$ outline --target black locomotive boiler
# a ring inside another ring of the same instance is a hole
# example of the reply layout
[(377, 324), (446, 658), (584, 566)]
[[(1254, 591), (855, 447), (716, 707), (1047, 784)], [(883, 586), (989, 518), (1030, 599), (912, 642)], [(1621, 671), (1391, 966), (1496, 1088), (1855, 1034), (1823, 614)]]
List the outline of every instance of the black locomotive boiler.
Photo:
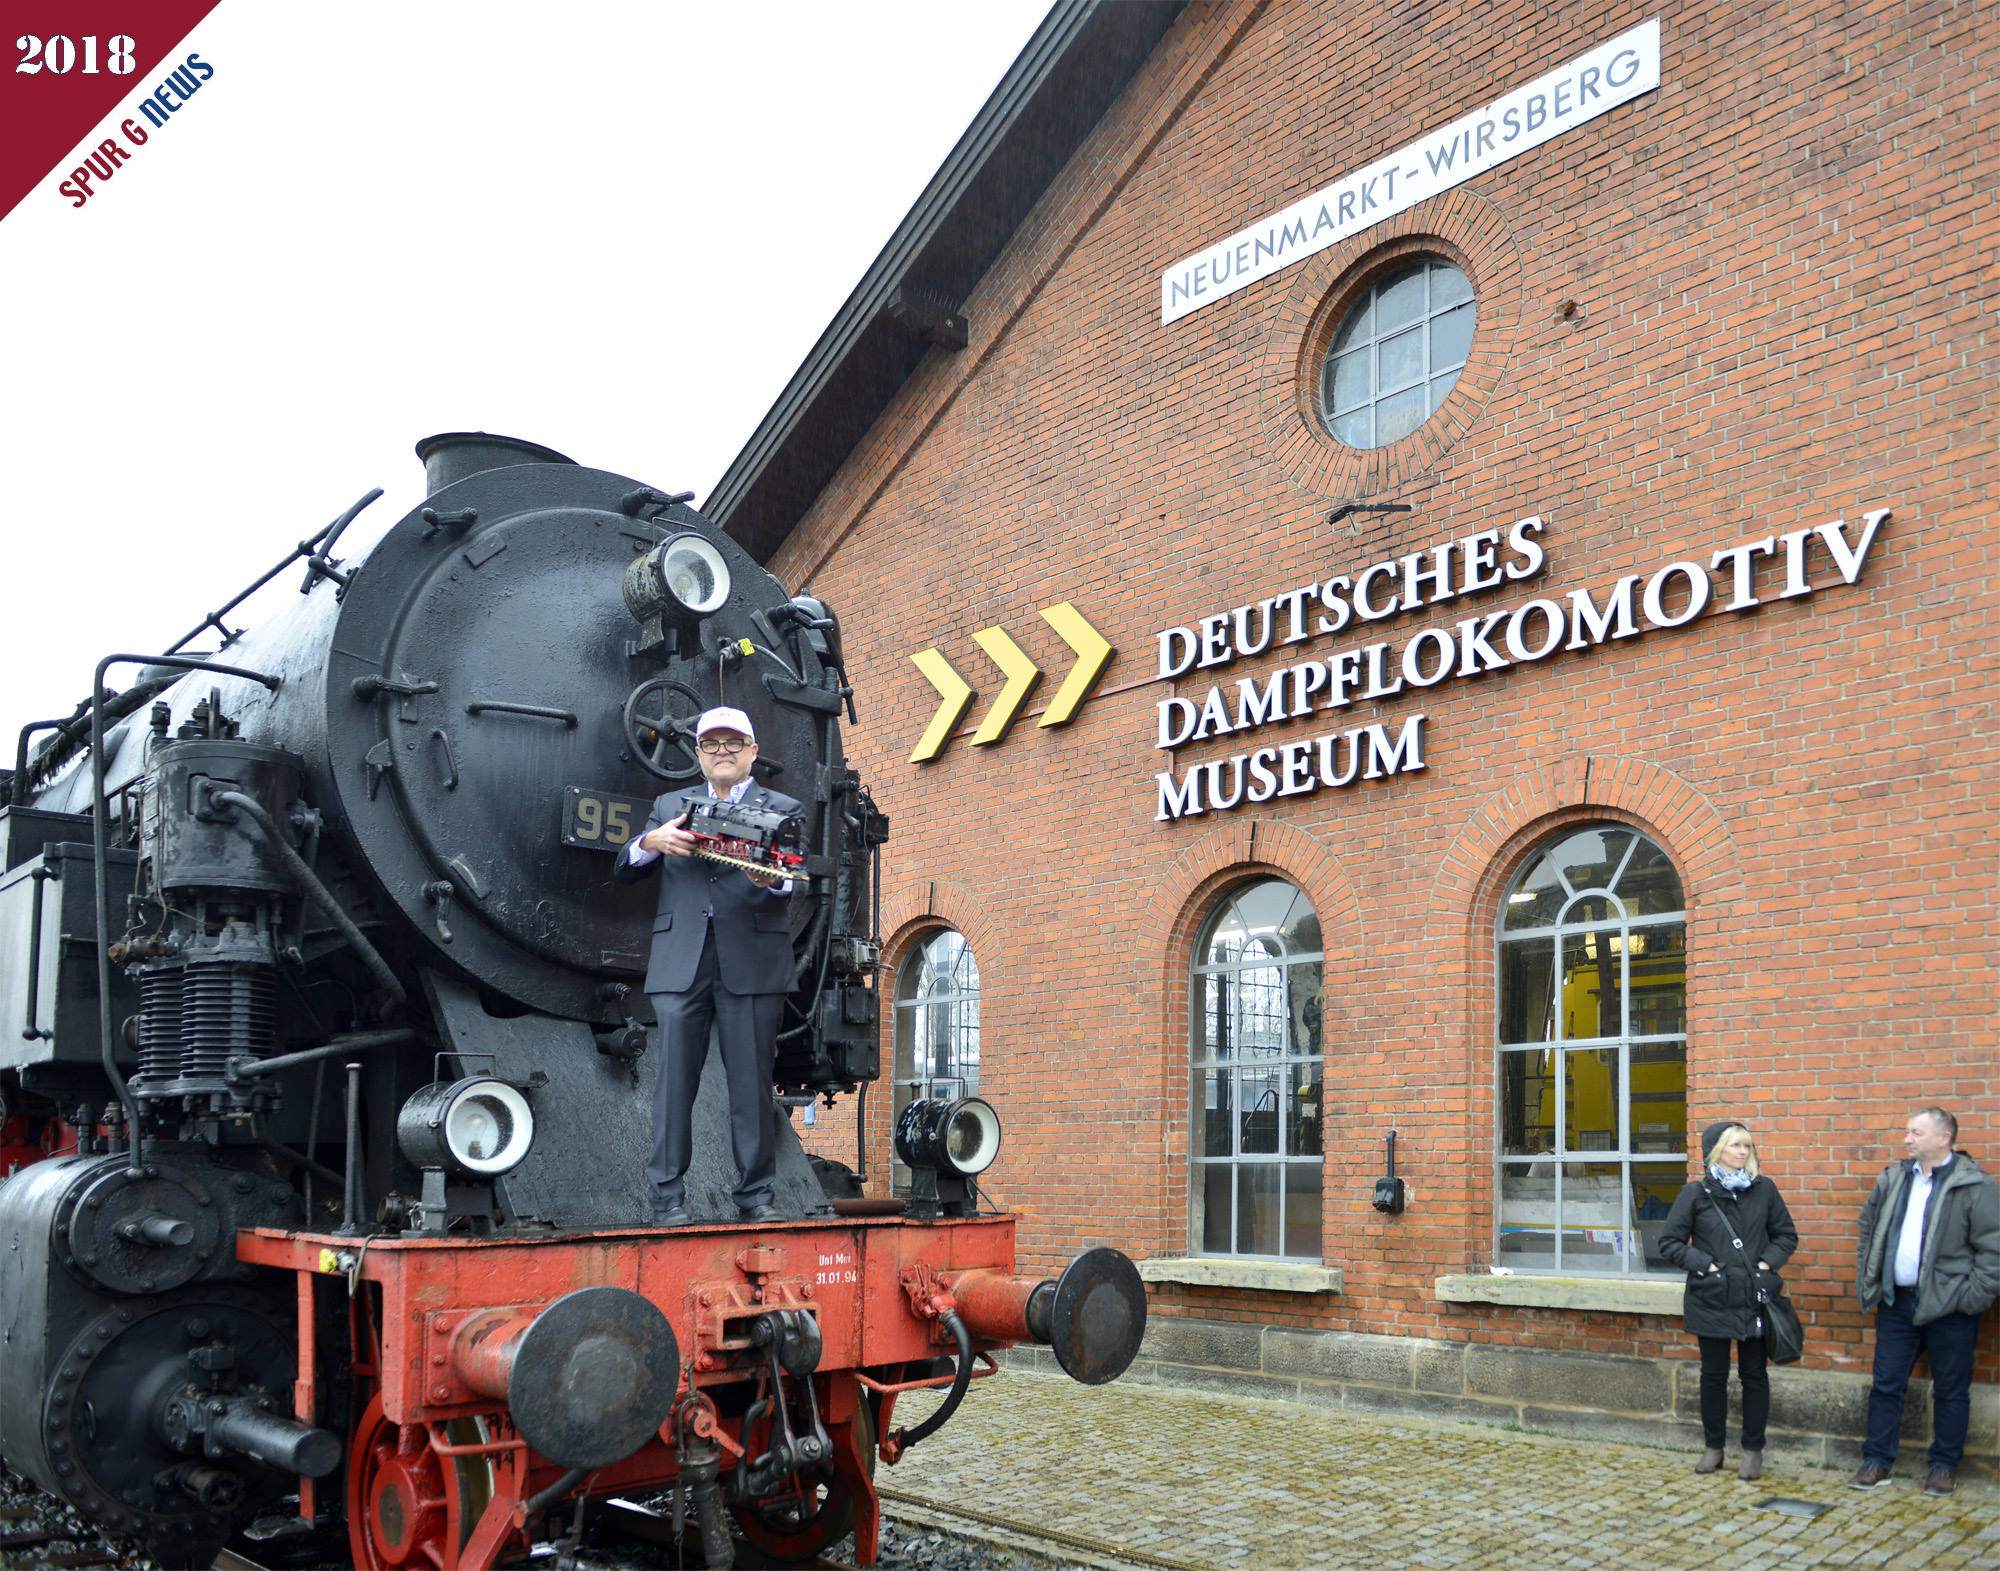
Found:
[[(1135, 1268), (1116, 1250), (1086, 1252), (1048, 1282), (1014, 1276), (1014, 1218), (981, 1206), (974, 1179), (999, 1137), (987, 1104), (917, 1104), (898, 1125), (899, 1148), (918, 1175), (907, 1204), (860, 1199), (854, 1171), (803, 1152), (787, 1110), (865, 1089), (878, 1076), (877, 885), (888, 823), (841, 751), (853, 705), (833, 611), (782, 587), (680, 498), (508, 438), (453, 433), (420, 443), (430, 494), (360, 560), (339, 557), (340, 536), (372, 492), (164, 654), (108, 653), (76, 713), (23, 728), (0, 830), (0, 1456), (19, 1473), (172, 1564), (202, 1561), (235, 1530), (343, 1531), (358, 1566), (488, 1567), (584, 1522), (589, 1498), (651, 1487), (679, 1488), (709, 1565), (729, 1563), (733, 1525), (773, 1554), (808, 1557), (853, 1527), (864, 1564), (875, 1552), (874, 1465), (933, 1433), (1000, 1345), (1038, 1339), (1080, 1380), (1113, 1379), (1135, 1354), (1146, 1308)], [(778, 859), (798, 877), (790, 905), (795, 969), (773, 1086), (781, 1223), (736, 1220), (724, 1084), (712, 1058), (697, 1101), (690, 1228), (652, 1228), (644, 1179), (653, 1065), (642, 979), (651, 894), (613, 883), (610, 865), (660, 790), (696, 779), (693, 719), (716, 703), (746, 709), (761, 741), (757, 772), (805, 808), (782, 823), (715, 825), (729, 856)], [(229, 626), (234, 606), (266, 581), (302, 567), (301, 601), (253, 632)], [(938, 1413), (907, 1431), (890, 1423), (900, 1393), (949, 1385)]]

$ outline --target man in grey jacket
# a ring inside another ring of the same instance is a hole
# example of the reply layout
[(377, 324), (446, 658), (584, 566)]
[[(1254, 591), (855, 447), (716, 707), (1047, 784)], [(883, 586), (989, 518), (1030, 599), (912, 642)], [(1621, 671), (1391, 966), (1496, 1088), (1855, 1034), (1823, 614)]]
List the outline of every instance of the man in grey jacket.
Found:
[(1948, 1496), (1954, 1487), (1969, 1425), (1971, 1376), (1981, 1316), (2000, 1296), (2000, 1187), (1970, 1156), (1956, 1151), (1957, 1119), (1941, 1107), (1927, 1107), (1908, 1118), (1904, 1141), (1908, 1159), (1886, 1168), (1860, 1214), (1857, 1283), (1862, 1305), (1877, 1315), (1874, 1369), (1863, 1463), (1849, 1483), (1859, 1489), (1887, 1484), (1895, 1457), (1908, 1381), (1919, 1351), (1929, 1353), (1935, 1428), (1924, 1493)]

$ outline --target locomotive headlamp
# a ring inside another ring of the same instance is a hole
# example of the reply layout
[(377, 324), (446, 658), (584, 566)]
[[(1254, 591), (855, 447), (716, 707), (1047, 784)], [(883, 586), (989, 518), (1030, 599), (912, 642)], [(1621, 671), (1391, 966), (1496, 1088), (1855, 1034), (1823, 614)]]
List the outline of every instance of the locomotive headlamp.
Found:
[(698, 618), (707, 616), (719, 609), (728, 597), (731, 583), (730, 573), (719, 552), (700, 536), (685, 533), (658, 549), (660, 579), (676, 607), (683, 614)]
[(648, 550), (628, 565), (621, 583), (627, 610), (642, 624), (641, 649), (657, 644), (672, 636), (676, 654), (686, 657), (699, 651), (698, 630), (702, 621), (722, 608), (729, 596), (733, 579), (719, 550), (702, 535), (686, 532)]
[(523, 1094), (511, 1084), (489, 1077), (476, 1077), (423, 1087), (406, 1102), (398, 1118), (398, 1140), (406, 1156), (421, 1169), (446, 1169), (476, 1178), (494, 1178), (510, 1171), (526, 1158), (534, 1139), (534, 1116)]
[(970, 1097), (948, 1100), (912, 1100), (898, 1117), (894, 1142), (898, 1156), (910, 1168), (970, 1177), (984, 1171), (996, 1158), (1000, 1144), (1000, 1123), (994, 1108), (982, 1098)]

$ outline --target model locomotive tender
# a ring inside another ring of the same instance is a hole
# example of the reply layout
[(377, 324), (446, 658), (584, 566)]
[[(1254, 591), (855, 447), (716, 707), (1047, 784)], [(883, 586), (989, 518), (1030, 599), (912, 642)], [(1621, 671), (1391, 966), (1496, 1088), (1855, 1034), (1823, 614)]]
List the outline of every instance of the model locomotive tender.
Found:
[[(1146, 1308), (1136, 1270), (1116, 1250), (1091, 1250), (1047, 1282), (1014, 1275), (1014, 1218), (982, 1206), (973, 1177), (994, 1156), (999, 1122), (985, 1102), (917, 1103), (898, 1121), (898, 1147), (916, 1176), (906, 1203), (862, 1199), (855, 1171), (803, 1152), (789, 1109), (865, 1089), (879, 1075), (876, 907), (886, 820), (842, 755), (840, 721), (854, 713), (835, 616), (817, 599), (793, 596), (680, 499), (510, 438), (455, 433), (420, 443), (430, 495), (359, 561), (335, 553), (370, 494), (163, 654), (108, 653), (76, 713), (23, 729), (0, 821), (0, 1453), (9, 1467), (169, 1564), (205, 1564), (233, 1533), (337, 1533), (357, 1566), (489, 1567), (582, 1532), (591, 1499), (671, 1488), (709, 1566), (730, 1564), (736, 1530), (776, 1556), (807, 1559), (852, 1529), (864, 1565), (876, 1555), (874, 1467), (934, 1432), (999, 1346), (1041, 1340), (1079, 1380), (1114, 1379), (1136, 1352)], [(652, 896), (611, 880), (612, 861), (662, 790), (696, 780), (693, 719), (717, 703), (746, 709), (761, 741), (757, 772), (805, 807), (783, 823), (706, 823), (723, 854), (791, 872), (795, 975), (776, 1061), (780, 1224), (735, 1220), (725, 1084), (712, 1057), (697, 1103), (688, 1229), (650, 1227), (644, 1174), (654, 1065), (642, 979)], [(252, 632), (228, 625), (241, 599), (303, 562), (302, 600)], [(890, 1424), (900, 1393), (948, 1385), (945, 1404), (911, 1430)]]

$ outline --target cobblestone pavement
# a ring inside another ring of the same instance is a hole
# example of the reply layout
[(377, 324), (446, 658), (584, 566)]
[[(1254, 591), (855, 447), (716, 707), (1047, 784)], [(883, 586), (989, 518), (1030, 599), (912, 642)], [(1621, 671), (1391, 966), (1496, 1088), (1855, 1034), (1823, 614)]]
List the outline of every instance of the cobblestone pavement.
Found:
[[(1691, 1452), (1547, 1437), (1481, 1425), (1314, 1411), (1274, 1401), (1137, 1386), (1081, 1387), (1060, 1377), (1012, 1369), (975, 1384), (949, 1426), (877, 1478), (886, 1489), (1125, 1547), (1186, 1567), (1307, 1568), (1624, 1568), (1628, 1571), (1750, 1571), (1763, 1567), (1980, 1568), (2000, 1567), (2000, 1489), (1969, 1483), (1944, 1500), (1922, 1495), (1923, 1457), (1906, 1450), (1893, 1485), (1867, 1492), (1848, 1489), (1845, 1473), (1773, 1461), (1758, 1484), (1737, 1481), (1733, 1448), (1725, 1472), (1697, 1478)], [(1773, 1496), (1830, 1505), (1811, 1520), (1755, 1508)], [(906, 1397), (893, 1422), (911, 1425), (932, 1403)]]

